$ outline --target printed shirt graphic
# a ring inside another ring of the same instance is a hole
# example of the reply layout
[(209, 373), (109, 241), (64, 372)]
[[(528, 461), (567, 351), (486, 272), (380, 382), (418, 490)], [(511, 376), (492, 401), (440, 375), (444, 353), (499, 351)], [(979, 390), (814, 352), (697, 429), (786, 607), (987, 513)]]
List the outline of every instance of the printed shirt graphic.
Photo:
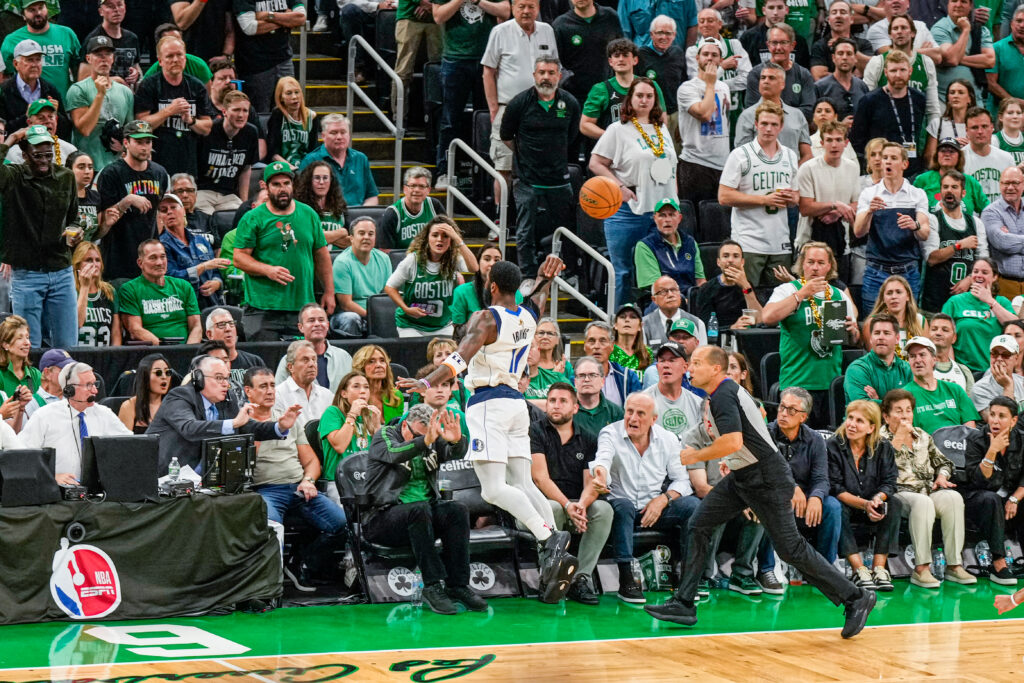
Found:
[(144, 328), (159, 338), (172, 337), (188, 337), (187, 317), (200, 314), (194, 288), (187, 281), (166, 275), (164, 286), (159, 286), (141, 276), (124, 284), (118, 292), (118, 307), (121, 313), (141, 317)]

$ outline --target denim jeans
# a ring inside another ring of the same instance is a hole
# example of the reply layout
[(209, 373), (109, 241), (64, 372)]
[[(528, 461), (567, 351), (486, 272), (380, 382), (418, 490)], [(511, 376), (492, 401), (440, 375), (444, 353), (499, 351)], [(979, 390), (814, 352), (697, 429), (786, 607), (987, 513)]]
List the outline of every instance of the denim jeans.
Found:
[[(482, 99), (482, 67), (478, 60), (455, 60), (441, 59), (441, 69), (442, 105), (440, 122), (439, 141), (436, 157), (437, 175), (448, 173), (447, 163), (448, 147), (456, 136), (455, 129), (460, 115), (471, 97), (474, 104)], [(470, 142), (471, 134), (459, 137), (467, 137), (466, 142)]]
[(636, 245), (654, 229), (653, 212), (640, 215), (633, 214), (628, 205), (624, 202), (617, 213), (604, 221), (604, 231), (607, 249), (615, 272), (616, 300), (616, 309), (628, 301), (633, 301), (632, 293), (635, 281), (633, 252)]
[(354, 311), (342, 311), (334, 314), (330, 320), (330, 326), (331, 330), (342, 337), (351, 338), (356, 338), (365, 337), (367, 330), (367, 320)]
[[(862, 297), (862, 305), (860, 311), (869, 313), (873, 308), (884, 282), (891, 274), (874, 267), (869, 260), (865, 267), (863, 278)], [(920, 271), (916, 263), (911, 263), (907, 271), (899, 274), (907, 280), (911, 287), (915, 301), (919, 300), (921, 284)]]
[(13, 269), (11, 280), (11, 297), (13, 314), (23, 317), (28, 322), (31, 345), (34, 349), (40, 347), (45, 337), (50, 347), (68, 349), (78, 345), (77, 301), (72, 268), (48, 272)]
[[(833, 563), (837, 556), (837, 546), (842, 524), (841, 503), (834, 496), (826, 496), (822, 504), (822, 520), (816, 527), (808, 527), (803, 519), (797, 517), (797, 527), (805, 538), (814, 536), (814, 547), (829, 563)], [(771, 539), (766, 536), (759, 551), (759, 572), (767, 572), (775, 568), (774, 549)]]
[(269, 484), (254, 487), (254, 490), (262, 496), (267, 506), (269, 520), (283, 525), (285, 516), (290, 509), (297, 508), (301, 514), (310, 524), (321, 532), (317, 538), (302, 550), (301, 559), (306, 566), (316, 571), (329, 571), (336, 563), (333, 558), (334, 552), (344, 547), (346, 532), (346, 518), (343, 508), (323, 494), (319, 494), (307, 501), (302, 495), (297, 495), (297, 484)]
[[(613, 516), (610, 538), (615, 562), (620, 563), (630, 562), (634, 558), (633, 533), (640, 528), (642, 512), (635, 507), (633, 501), (622, 498), (608, 497), (604, 499), (612, 506)], [(678, 535), (677, 550), (680, 558), (686, 557), (687, 535), (687, 525), (701, 501), (693, 495), (677, 497), (665, 508), (657, 521), (649, 528), (660, 531), (673, 532)]]

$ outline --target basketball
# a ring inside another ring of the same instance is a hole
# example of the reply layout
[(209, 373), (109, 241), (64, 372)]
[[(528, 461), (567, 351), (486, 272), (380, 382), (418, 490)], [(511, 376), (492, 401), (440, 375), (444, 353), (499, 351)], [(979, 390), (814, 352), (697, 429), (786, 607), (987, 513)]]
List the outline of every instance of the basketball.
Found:
[(622, 194), (617, 183), (608, 177), (598, 175), (591, 178), (584, 183), (579, 194), (579, 203), (584, 211), (593, 218), (601, 220), (609, 218), (618, 211), (622, 203)]

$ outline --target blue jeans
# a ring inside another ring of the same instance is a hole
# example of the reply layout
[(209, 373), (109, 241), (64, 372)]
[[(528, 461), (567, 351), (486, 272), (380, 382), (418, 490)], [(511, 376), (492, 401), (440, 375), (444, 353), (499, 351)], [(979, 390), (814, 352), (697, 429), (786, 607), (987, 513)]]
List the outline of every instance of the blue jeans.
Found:
[[(610, 536), (615, 562), (620, 563), (630, 562), (634, 558), (633, 535), (640, 526), (642, 515), (631, 500), (620, 498), (609, 497), (605, 499), (611, 505), (613, 512), (612, 526)], [(669, 532), (677, 534), (678, 542), (676, 549), (679, 553), (678, 557), (686, 558), (687, 530), (688, 522), (700, 503), (699, 499), (692, 495), (675, 498), (663, 511), (660, 517), (651, 528), (655, 530)]]
[(47, 272), (13, 269), (11, 280), (11, 296), (13, 313), (22, 317), (28, 322), (32, 348), (41, 347), (44, 337), (51, 347), (69, 349), (78, 344), (77, 298), (71, 266), (63, 270)]
[(342, 311), (334, 314), (330, 320), (330, 327), (333, 332), (347, 338), (356, 338), (365, 337), (367, 330), (367, 320), (354, 311)]
[[(872, 262), (868, 261), (865, 267), (863, 278), (861, 313), (865, 315), (873, 309), (884, 282), (891, 274), (873, 267)], [(920, 270), (917, 263), (910, 263), (907, 271), (899, 274), (907, 280), (911, 287), (915, 301), (919, 299), (921, 284)]]
[[(802, 518), (797, 518), (797, 527), (805, 537), (815, 535), (814, 547), (829, 563), (833, 563), (837, 556), (837, 547), (842, 525), (841, 503), (834, 496), (825, 496), (822, 507), (822, 519), (817, 527), (808, 527)], [(771, 571), (775, 568), (774, 547), (770, 538), (766, 535), (759, 550), (759, 572), (766, 572)]]
[(617, 213), (604, 221), (604, 230), (607, 249), (615, 272), (616, 300), (616, 308), (633, 299), (632, 293), (635, 280), (633, 269), (634, 259), (633, 254), (635, 246), (654, 229), (653, 212), (640, 215), (633, 214), (628, 205), (624, 202)]
[(303, 495), (297, 495), (297, 484), (269, 484), (253, 487), (263, 498), (267, 505), (269, 519), (282, 524), (288, 511), (294, 508), (298, 508), (303, 517), (313, 526), (324, 533), (334, 534), (345, 530), (346, 518), (343, 508), (322, 493), (306, 501)]
[(482, 67), (478, 60), (455, 60), (441, 59), (441, 67), (442, 105), (440, 122), (439, 139), (436, 162), (438, 175), (448, 173), (447, 162), (448, 148), (455, 136), (455, 130), (460, 115), (472, 96), (474, 103), (482, 97)]

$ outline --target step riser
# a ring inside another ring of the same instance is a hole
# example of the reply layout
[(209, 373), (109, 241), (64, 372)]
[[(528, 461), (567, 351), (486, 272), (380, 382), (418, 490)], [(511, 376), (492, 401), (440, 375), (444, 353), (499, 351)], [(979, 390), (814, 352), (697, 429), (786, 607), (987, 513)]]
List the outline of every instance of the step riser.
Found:
[[(369, 139), (353, 139), (352, 146), (367, 155), (371, 162), (378, 159), (395, 159), (395, 146), (393, 138), (382, 137)], [(434, 158), (436, 152), (429, 146), (424, 138), (406, 139), (402, 147), (402, 153), (403, 159), (425, 160)], [(361, 130), (355, 127), (355, 133), (359, 135), (370, 130)]]

